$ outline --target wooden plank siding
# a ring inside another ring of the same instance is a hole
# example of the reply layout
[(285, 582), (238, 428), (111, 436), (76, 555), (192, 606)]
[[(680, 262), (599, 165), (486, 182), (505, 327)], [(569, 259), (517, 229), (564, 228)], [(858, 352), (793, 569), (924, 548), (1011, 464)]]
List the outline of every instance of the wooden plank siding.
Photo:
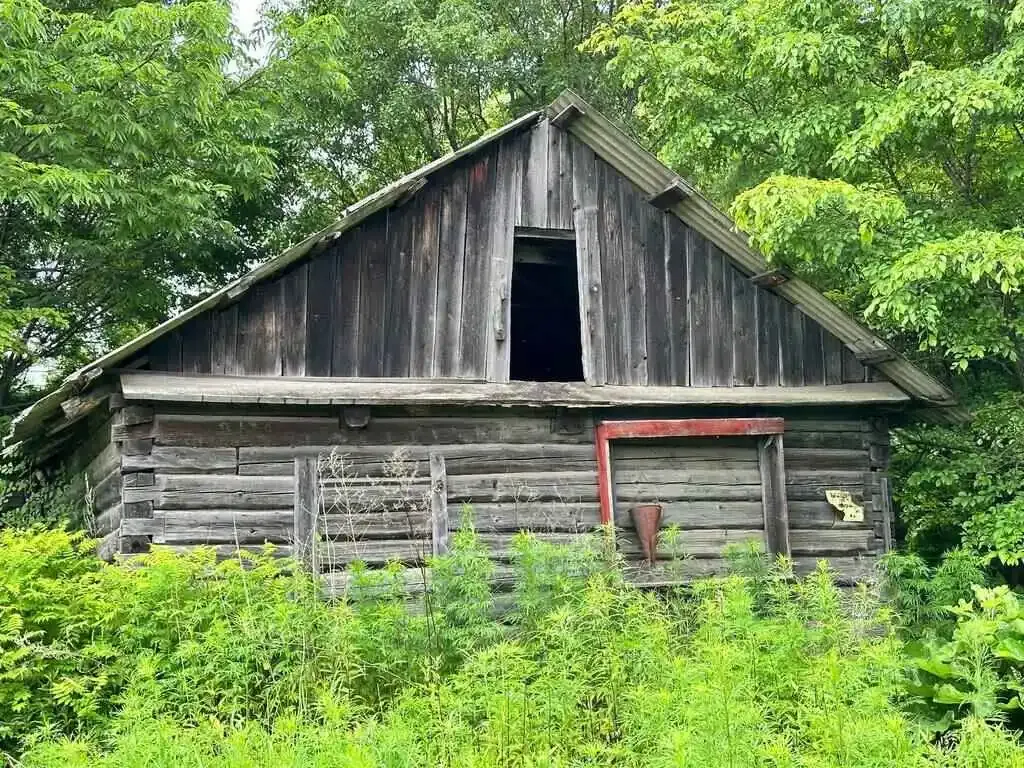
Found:
[(544, 121), (486, 147), (434, 174), (409, 198), (370, 217), (284, 273), (243, 293), (235, 304), (199, 316), (144, 350), (151, 368), (164, 371), (262, 376), (437, 377), (508, 381), (511, 292), (516, 226), (575, 232), (585, 380), (592, 384), (713, 387), (818, 386), (869, 381), (872, 376), (849, 350), (796, 307), (765, 288), (755, 286), (719, 247), (671, 214), (650, 204), (641, 190), (579, 140)]
[[(294, 544), (295, 460), (334, 455), (332, 470), (321, 477), (319, 488), (326, 504), (318, 515), (319, 561), (325, 570), (337, 570), (357, 558), (378, 566), (391, 558), (413, 565), (432, 552), (431, 510), (438, 505), (430, 460), (445, 462), (445, 501), (452, 531), (468, 519), (489, 545), (496, 561), (510, 561), (514, 532), (527, 529), (552, 542), (576, 542), (599, 526), (597, 470), (592, 427), (578, 431), (561, 429), (555, 411), (544, 409), (381, 409), (364, 428), (348, 428), (336, 418), (301, 413), (269, 415), (258, 410), (190, 413), (159, 407), (149, 420), (115, 419), (111, 432), (114, 447), (105, 450), (119, 480), (117, 514), (127, 509), (119, 534), (126, 543), (150, 542), (178, 547), (199, 545), (252, 547), (267, 541), (288, 548)], [(617, 442), (613, 448), (617, 542), (628, 562), (643, 557), (627, 511), (632, 504), (653, 500), (665, 505), (663, 525), (681, 528), (678, 554), (694, 558), (693, 575), (721, 572), (725, 545), (766, 537), (757, 438), (687, 438)], [(829, 556), (843, 573), (864, 570), (859, 558), (876, 554), (885, 547), (881, 482), (889, 458), (885, 424), (865, 417), (783, 410), (774, 413), (785, 417), (785, 476), (790, 548), (797, 561)], [(826, 489), (845, 489), (866, 508), (864, 523), (843, 523), (825, 499)], [(123, 443), (150, 440), (148, 452), (126, 455), (117, 450)], [(104, 460), (97, 459), (91, 473), (100, 476)], [(591, 425), (603, 415), (594, 411), (584, 421)]]

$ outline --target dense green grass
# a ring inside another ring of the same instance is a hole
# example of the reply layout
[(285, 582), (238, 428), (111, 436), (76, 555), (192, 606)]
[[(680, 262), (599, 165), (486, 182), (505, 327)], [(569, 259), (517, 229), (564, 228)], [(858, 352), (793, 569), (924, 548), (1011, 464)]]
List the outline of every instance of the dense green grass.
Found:
[(6, 749), (29, 768), (96, 766), (238, 767), (243, 766), (830, 766), (1024, 766), (1024, 754), (1013, 733), (971, 717), (937, 743), (902, 709), (903, 645), (888, 615), (867, 592), (839, 592), (825, 568), (801, 581), (741, 574), (699, 584), (685, 593), (658, 595), (629, 588), (601, 550), (563, 552), (524, 537), (518, 544), (519, 570), (512, 614), (495, 621), (487, 578), (490, 566), (471, 531), (458, 534), (454, 554), (435, 564), (431, 595), (412, 607), (400, 600), (397, 579), (388, 574), (359, 576), (349, 602), (327, 605), (312, 580), (260, 555), (248, 563), (214, 563), (209, 552), (182, 558), (159, 552), (131, 568), (97, 565), (67, 533), (0, 534), (0, 706)]

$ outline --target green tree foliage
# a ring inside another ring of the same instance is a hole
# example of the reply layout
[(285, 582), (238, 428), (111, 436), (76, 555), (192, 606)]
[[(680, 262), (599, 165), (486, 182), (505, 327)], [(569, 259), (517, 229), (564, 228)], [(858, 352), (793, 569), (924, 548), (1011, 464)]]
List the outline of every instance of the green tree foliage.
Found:
[(30, 0), (6, 0), (0, 4), (0, 77), (4, 84), (0, 106), (0, 291), (5, 307), (0, 314), (0, 408), (10, 409), (12, 394), (27, 369), (38, 359), (69, 365), (163, 318), (183, 294), (196, 293), (260, 254), (289, 207), (301, 206), (304, 159), (315, 154), (316, 120), (309, 118), (337, 104), (346, 84), (339, 63), (340, 32), (336, 18), (324, 15), (300, 24), (285, 19), (273, 26), (274, 43), (266, 63), (257, 67), (231, 27), (229, 6), (219, 2), (121, 5), (99, 2), (67, 8)]
[(855, 0), (677, 0), (626, 6), (589, 44), (592, 49), (613, 55), (612, 66), (624, 83), (640, 87), (637, 110), (663, 158), (693, 177), (731, 210), (769, 258), (789, 261), (881, 327), (939, 355), (960, 371), (976, 360), (1005, 366), (1019, 387), (1024, 381), (1024, 305), (1019, 277), (1024, 267), (1021, 177), (1024, 170), (1024, 6), (1007, 0), (914, 0), (870, 4)]
[[(904, 684), (902, 642), (869, 594), (844, 595), (825, 566), (802, 580), (761, 565), (758, 580), (734, 575), (663, 596), (629, 587), (599, 548), (560, 552), (523, 534), (517, 541), (512, 622), (493, 618), (488, 556), (470, 530), (457, 535), (453, 554), (434, 563), (435, 588), (411, 605), (404, 602), (397, 571), (357, 572), (346, 602), (322, 601), (315, 579), (264, 553), (215, 564), (211, 550), (180, 557), (161, 551), (129, 566), (109, 566), (94, 559), (82, 539), (60, 532), (0, 533), (0, 708), (4, 745), (17, 751), (15, 765), (48, 766), (314, 766), (563, 765), (644, 766), (772, 765), (856, 768), (885, 765), (924, 768), (1023, 765), (1024, 751), (1010, 733), (983, 722), (989, 711), (965, 712), (958, 732), (936, 747), (895, 701)], [(997, 653), (1015, 630), (1008, 602), (996, 619)], [(972, 605), (963, 609), (964, 627), (980, 618)], [(1007, 600), (1006, 592), (978, 593), (981, 601)]]
[(577, 50), (601, 23), (609, 20), (616, 5), (588, 0), (527, 0), (511, 3), (504, 0), (304, 0), (298, 4), (284, 3), (279, 13), (306, 20), (328, 13), (337, 17), (347, 32), (342, 61), (351, 86), (344, 106), (328, 128), (327, 155), (319, 182), (325, 200), (357, 197), (459, 147), (486, 131), (528, 111), (546, 106), (565, 86), (585, 91), (596, 103), (622, 108), (629, 95), (609, 83), (600, 59)]

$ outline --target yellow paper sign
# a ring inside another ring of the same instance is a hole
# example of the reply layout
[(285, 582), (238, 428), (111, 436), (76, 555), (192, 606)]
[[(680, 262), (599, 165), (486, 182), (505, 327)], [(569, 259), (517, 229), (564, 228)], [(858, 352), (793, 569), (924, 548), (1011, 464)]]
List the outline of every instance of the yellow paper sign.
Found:
[(854, 501), (850, 493), (846, 491), (830, 489), (826, 491), (826, 497), (829, 503), (837, 510), (842, 513), (844, 521), (857, 522), (863, 522), (864, 518), (864, 509)]

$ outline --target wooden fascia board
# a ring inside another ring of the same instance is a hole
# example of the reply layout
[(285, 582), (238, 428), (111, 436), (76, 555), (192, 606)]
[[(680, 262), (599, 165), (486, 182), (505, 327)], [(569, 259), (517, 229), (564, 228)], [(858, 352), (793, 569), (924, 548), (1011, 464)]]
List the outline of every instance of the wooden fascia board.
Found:
[(416, 170), (346, 208), (339, 219), (327, 227), (311, 235), (175, 316), (143, 333), (71, 374), (55, 391), (37, 401), (17, 415), (3, 443), (10, 445), (20, 442), (33, 433), (58, 410), (63, 401), (84, 391), (91, 380), (104, 371), (115, 368), (133, 354), (202, 313), (236, 300), (254, 285), (273, 276), (305, 256), (327, 238), (337, 237), (378, 211), (403, 202), (425, 184), (425, 179), (433, 173), (477, 151), (507, 135), (539, 121), (543, 112), (533, 111), (485, 134), (467, 145)]
[(151, 372), (127, 371), (121, 373), (121, 390), (125, 401), (154, 401), (194, 403), (338, 406), (368, 405), (478, 405), (607, 408), (625, 406), (881, 406), (900, 407), (908, 405), (912, 399), (896, 386), (886, 382), (791, 388), (779, 387), (707, 387), (593, 386), (583, 383), (486, 382), (448, 379), (359, 379), (252, 377), (167, 374)]
[[(947, 388), (900, 356), (885, 343), (806, 282), (793, 278), (774, 288), (774, 292), (788, 300), (838, 338), (857, 356), (893, 357), (876, 364), (877, 369), (914, 397), (935, 404), (952, 404), (956, 399)], [(567, 126), (567, 130), (589, 146), (601, 157), (650, 196), (658, 194), (679, 177), (610, 120), (597, 112), (572, 91), (566, 90), (546, 109), (549, 117), (562, 112), (573, 103), (583, 112), (580, 117)], [(668, 208), (682, 220), (716, 243), (747, 276), (766, 272), (770, 268), (765, 259), (751, 247), (746, 234), (738, 230), (732, 220), (695, 188), (687, 197)]]

